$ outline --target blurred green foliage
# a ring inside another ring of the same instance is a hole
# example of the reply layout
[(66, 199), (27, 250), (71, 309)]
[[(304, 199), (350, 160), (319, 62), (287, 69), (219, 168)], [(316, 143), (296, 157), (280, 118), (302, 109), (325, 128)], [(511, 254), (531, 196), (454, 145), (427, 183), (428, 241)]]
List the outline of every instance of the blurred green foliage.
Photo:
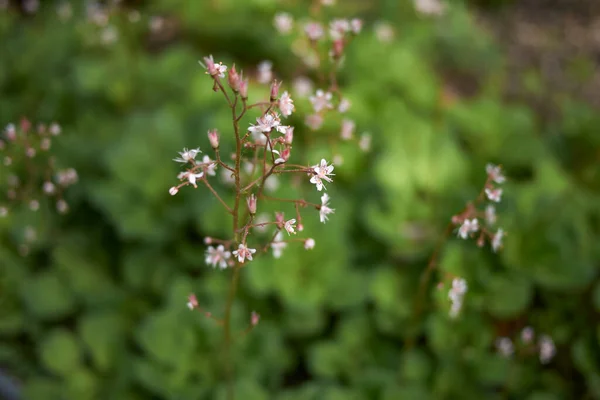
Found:
[[(336, 212), (323, 227), (316, 216), (305, 220), (305, 231), (317, 241), (313, 251), (289, 245), (282, 261), (261, 257), (243, 270), (240, 295), (234, 305), (233, 325), (243, 331), (253, 309), (262, 314), (259, 326), (234, 344), (239, 399), (487, 399), (514, 398), (535, 400), (600, 398), (600, 280), (600, 176), (598, 112), (578, 101), (545, 94), (558, 111), (550, 117), (536, 114), (527, 103), (504, 100), (504, 54), (459, 3), (439, 20), (416, 15), (410, 2), (375, 2), (348, 1), (338, 8), (340, 16), (362, 16), (366, 24), (364, 32), (350, 45), (340, 81), (353, 104), (350, 115), (361, 129), (373, 133), (374, 149), (367, 157), (349, 146), (338, 149), (346, 162), (336, 168), (336, 182), (328, 187)], [(102, 44), (103, 30), (88, 21), (76, 5), (72, 19), (58, 19), (54, 4), (44, 2), (36, 16), (20, 14), (14, 9), (0, 12), (0, 124), (26, 116), (34, 120), (57, 120), (63, 127), (61, 160), (79, 170), (80, 182), (69, 191), (70, 215), (40, 219), (40, 239), (28, 258), (17, 255), (14, 237), (23, 224), (17, 215), (1, 219), (0, 366), (22, 380), (24, 399), (225, 399), (222, 372), (222, 330), (211, 321), (187, 310), (185, 296), (194, 291), (204, 307), (221, 316), (230, 274), (205, 267), (202, 236), (227, 236), (230, 226), (218, 204), (205, 190), (184, 190), (173, 198), (168, 193), (178, 169), (171, 160), (183, 146), (209, 148), (206, 129), (220, 127), (227, 149), (227, 111), (197, 61), (207, 54), (250, 71), (262, 59), (271, 59), (284, 82), (290, 83), (299, 67), (286, 39), (275, 35), (271, 20), (278, 9), (305, 16), (309, 2), (262, 0), (235, 1), (157, 0), (140, 6), (140, 22), (131, 22), (126, 12), (113, 12), (109, 23), (119, 33), (115, 43)], [(498, 254), (452, 238), (442, 250), (438, 280), (447, 272), (465, 277), (470, 284), (463, 312), (458, 320), (449, 320), (446, 290), (434, 291), (418, 328), (410, 320), (420, 276), (448, 220), (482, 188), (487, 161), (503, 164), (509, 178), (499, 210), (501, 225), (509, 232), (503, 251)], [(495, 353), (494, 340), (501, 335), (516, 338), (526, 324), (554, 338), (558, 355), (549, 365), (541, 365), (535, 354), (520, 354), (508, 360)], [(384, 19), (396, 30), (393, 42), (378, 41), (371, 26)], [(472, 93), (463, 93), (450, 71), (476, 87)], [(306, 147), (308, 161), (317, 159), (329, 149)], [(166, 26), (157, 35), (147, 28), (158, 15)], [(298, 190), (284, 183), (277, 193), (283, 197), (297, 195)], [(404, 341), (416, 333), (418, 345), (408, 348)], [(291, 118), (302, 138), (302, 121)]]

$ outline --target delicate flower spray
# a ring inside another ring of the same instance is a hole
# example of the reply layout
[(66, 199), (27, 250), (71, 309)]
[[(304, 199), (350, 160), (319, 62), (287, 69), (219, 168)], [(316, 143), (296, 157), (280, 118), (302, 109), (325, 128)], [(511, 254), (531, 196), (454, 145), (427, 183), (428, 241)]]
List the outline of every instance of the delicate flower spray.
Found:
[[(60, 125), (55, 122), (48, 124), (40, 123), (35, 126), (27, 119), (23, 118), (18, 125), (9, 123), (0, 134), (0, 161), (2, 161), (0, 179), (0, 218), (7, 218), (24, 210), (34, 213), (41, 212), (46, 209), (55, 210), (60, 214), (68, 213), (69, 206), (64, 197), (64, 190), (78, 181), (78, 173), (72, 168), (60, 169), (56, 155), (52, 151), (52, 144), (60, 135), (62, 130)], [(24, 256), (29, 254), (31, 246), (38, 238), (37, 229), (31, 225), (19, 227), (23, 229), (22, 240), (19, 246), (19, 253)]]
[[(425, 294), (430, 277), (437, 264), (439, 254), (445, 242), (455, 233), (457, 237), (463, 240), (474, 239), (477, 245), (482, 248), (488, 242), (494, 253), (499, 251), (503, 246), (502, 242), (506, 232), (501, 228), (495, 228), (497, 221), (495, 205), (500, 202), (503, 190), (498, 185), (504, 183), (506, 179), (500, 166), (489, 164), (486, 167), (487, 178), (484, 186), (475, 200), (467, 203), (464, 209), (459, 213), (452, 217), (438, 245), (434, 251), (422, 276), (415, 304), (414, 317), (416, 322), (422, 310)], [(460, 315), (464, 302), (464, 298), (468, 290), (468, 284), (465, 278), (446, 273), (445, 280), (451, 282), (447, 297), (450, 303), (449, 312), (449, 317), (454, 319)], [(502, 346), (503, 352), (508, 353), (510, 349), (504, 340)], [(414, 343), (414, 338), (410, 337), (408, 342), (411, 347)], [(443, 281), (438, 284), (439, 289), (444, 287)]]

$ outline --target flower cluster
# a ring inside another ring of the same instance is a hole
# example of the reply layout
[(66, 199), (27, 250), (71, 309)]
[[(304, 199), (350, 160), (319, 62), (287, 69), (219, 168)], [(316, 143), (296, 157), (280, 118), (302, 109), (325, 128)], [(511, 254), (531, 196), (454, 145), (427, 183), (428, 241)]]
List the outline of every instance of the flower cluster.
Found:
[[(61, 214), (67, 213), (69, 206), (63, 196), (65, 189), (78, 181), (78, 174), (73, 168), (58, 169), (56, 156), (51, 151), (53, 141), (60, 135), (62, 130), (59, 124), (55, 123), (48, 124), (40, 123), (35, 126), (27, 119), (22, 119), (18, 125), (8, 124), (0, 135), (0, 158), (3, 165), (0, 177), (0, 218), (9, 216), (13, 209), (24, 207), (33, 212), (38, 211), (46, 201), (50, 201), (55, 209)], [(26, 227), (24, 237), (26, 243), (35, 240), (35, 229), (31, 227)], [(26, 247), (22, 247), (22, 254), (27, 253)]]
[(545, 334), (541, 334), (538, 339), (537, 344), (535, 341), (535, 333), (533, 327), (527, 326), (521, 330), (520, 337), (520, 343), (514, 342), (508, 337), (501, 337), (497, 339), (495, 344), (498, 353), (504, 357), (510, 357), (515, 353), (525, 356), (536, 354), (541, 364), (548, 364), (554, 357), (556, 353), (556, 348), (554, 342), (550, 336)]
[[(370, 150), (371, 140), (371, 135), (367, 131), (358, 136), (355, 135), (356, 123), (351, 119), (343, 116), (351, 107), (351, 101), (343, 95), (336, 78), (337, 71), (342, 67), (346, 50), (352, 39), (362, 31), (363, 23), (359, 18), (347, 19), (341, 18), (327, 19), (322, 8), (329, 5), (323, 2), (316, 4), (314, 19), (295, 21), (291, 14), (284, 12), (280, 12), (274, 16), (274, 26), (281, 35), (292, 38), (290, 44), (293, 51), (310, 70), (327, 71), (328, 79), (323, 79), (324, 74), (314, 74), (320, 78), (320, 87), (315, 89), (312, 79), (306, 76), (296, 76), (294, 83), (296, 94), (299, 98), (305, 98), (309, 100), (312, 111), (305, 116), (305, 124), (312, 131), (320, 130), (328, 118), (335, 119), (340, 129), (336, 134), (341, 141), (356, 141), (360, 149), (366, 152)], [(270, 82), (273, 78), (271, 62), (265, 61), (258, 66), (258, 81), (262, 83)], [(334, 160), (338, 165), (343, 161), (341, 155), (335, 154)], [(284, 109), (280, 107), (282, 114), (286, 115)]]
[[(498, 228), (494, 233), (492, 230), (497, 221), (496, 209), (494, 203), (500, 203), (502, 194), (502, 188), (495, 187), (494, 184), (500, 184), (504, 183), (506, 179), (502, 172), (501, 167), (493, 164), (486, 165), (487, 179), (481, 194), (474, 203), (469, 203), (463, 212), (453, 217), (451, 222), (458, 227), (457, 232), (458, 237), (465, 239), (476, 237), (478, 246), (483, 246), (486, 240), (490, 243), (492, 249), (495, 253), (502, 248), (502, 243), (503, 239), (506, 234), (502, 228)], [(486, 200), (490, 201), (483, 211), (479, 211), (476, 206)], [(484, 225), (480, 224), (480, 220), (484, 221)]]

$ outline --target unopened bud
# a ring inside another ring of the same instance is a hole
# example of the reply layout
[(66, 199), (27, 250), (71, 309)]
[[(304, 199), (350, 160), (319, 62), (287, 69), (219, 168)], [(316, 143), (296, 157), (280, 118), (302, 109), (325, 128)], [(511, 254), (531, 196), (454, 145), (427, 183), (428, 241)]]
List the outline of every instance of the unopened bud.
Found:
[(310, 250), (314, 248), (315, 246), (315, 240), (311, 238), (309, 238), (305, 240), (304, 246), (306, 250)]
[(247, 203), (249, 212), (253, 215), (256, 214), (257, 204), (257, 200), (254, 194), (251, 194), (247, 199)]
[(54, 193), (55, 191), (55, 186), (52, 182), (48, 181), (46, 181), (43, 185), (43, 190), (46, 194), (50, 195)]
[(26, 153), (27, 157), (32, 158), (35, 156), (36, 152), (37, 151), (33, 148), (30, 147), (26, 149)]
[(240, 88), (240, 77), (235, 68), (234, 64), (229, 71), (228, 76), (228, 82), (233, 91), (238, 92)]
[(213, 129), (208, 131), (208, 135), (209, 141), (213, 149), (217, 149), (219, 146), (219, 135), (217, 129)]
[(359, 34), (362, 29), (363, 24), (362, 20), (355, 18), (356, 19), (352, 19), (350, 23), (352, 32), (356, 35)]
[(207, 237), (204, 238), (204, 243), (207, 244), (211, 244), (212, 242), (212, 238), (207, 236)]
[(291, 152), (289, 148), (285, 148), (281, 153), (281, 158), (287, 162), (289, 159)]
[(270, 101), (272, 102), (276, 101), (279, 96), (279, 90), (281, 83), (274, 80), (271, 85), (270, 96)]
[(254, 311), (252, 311), (251, 316), (251, 324), (252, 326), (256, 326), (259, 322), (260, 318), (260, 315)]
[(294, 132), (294, 128), (295, 127), (291, 126), (287, 128), (286, 131), (284, 138), (285, 143), (290, 144), (292, 144), (293, 140)]
[(297, 226), (297, 230), (300, 232), (302, 232), (304, 229), (304, 227), (302, 223), (299, 223)]
[(16, 138), (16, 130), (15, 125), (11, 123), (6, 126), (5, 131), (6, 136), (9, 141), (14, 141)]
[(56, 206), (58, 212), (62, 214), (66, 213), (68, 210), (68, 205), (65, 200), (61, 199), (57, 201)]
[(338, 39), (333, 42), (332, 53), (333, 58), (337, 60), (341, 58), (343, 54), (344, 48), (344, 42), (342, 39)]
[(178, 188), (174, 186), (169, 189), (169, 193), (173, 196), (177, 194), (178, 192)]
[(31, 123), (28, 119), (24, 118), (20, 121), (20, 123), (21, 129), (23, 133), (28, 133), (31, 127)]
[(239, 86), (239, 92), (243, 100), (248, 98), (248, 80), (246, 79), (242, 79)]
[(190, 294), (188, 297), (188, 301), (187, 305), (190, 310), (193, 310), (198, 307), (198, 302), (196, 297), (195, 294)]

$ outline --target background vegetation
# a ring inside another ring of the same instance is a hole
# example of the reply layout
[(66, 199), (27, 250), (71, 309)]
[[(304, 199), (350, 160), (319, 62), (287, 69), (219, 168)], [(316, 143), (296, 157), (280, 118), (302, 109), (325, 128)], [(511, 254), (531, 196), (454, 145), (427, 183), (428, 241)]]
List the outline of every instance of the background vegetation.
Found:
[[(365, 30), (351, 45), (340, 80), (353, 104), (349, 113), (360, 129), (373, 134), (373, 150), (366, 156), (351, 146), (338, 149), (344, 160), (329, 190), (336, 212), (325, 226), (310, 218), (304, 225), (317, 244), (311, 253), (290, 245), (281, 261), (263, 256), (243, 271), (240, 294), (234, 307), (234, 325), (243, 330), (253, 309), (262, 314), (259, 326), (235, 344), (239, 399), (529, 399), (534, 400), (600, 398), (600, 244), (600, 117), (596, 110), (575, 96), (548, 89), (535, 65), (509, 71), (505, 49), (481, 22), (479, 12), (458, 1), (439, 19), (416, 14), (411, 1), (338, 1), (337, 15), (364, 18)], [(60, 217), (44, 202), (40, 211), (12, 213), (0, 220), (0, 367), (17, 382), (25, 399), (220, 399), (225, 395), (220, 365), (222, 333), (214, 323), (185, 308), (186, 296), (194, 291), (203, 305), (219, 315), (223, 308), (229, 274), (205, 266), (203, 236), (230, 232), (216, 201), (203, 190), (184, 190), (173, 198), (168, 193), (178, 169), (171, 160), (183, 146), (209, 148), (206, 130), (218, 126), (226, 138), (227, 109), (196, 61), (209, 54), (251, 72), (260, 61), (270, 59), (286, 85), (303, 72), (286, 39), (276, 35), (271, 21), (278, 10), (305, 17), (307, 1), (243, 0), (160, 0), (127, 3), (112, 10), (108, 26), (95, 24), (77, 2), (69, 19), (53, 2), (43, 2), (37, 13), (27, 14), (14, 3), (0, 13), (0, 125), (18, 121), (23, 115), (34, 121), (59, 121), (64, 132), (55, 149), (65, 167), (76, 167), (81, 181), (67, 191), (70, 213)], [(462, 315), (454, 321), (448, 317), (447, 289), (435, 291), (439, 273), (430, 287), (430, 299), (417, 327), (411, 318), (419, 277), (450, 218), (481, 190), (487, 161), (504, 165), (509, 179), (498, 212), (508, 236), (499, 255), (452, 236), (441, 252), (440, 270), (465, 277), (470, 285)], [(558, 355), (545, 366), (534, 352), (519, 348), (519, 333), (527, 325), (554, 338)], [(502, 335), (514, 338), (518, 349), (511, 359), (498, 355), (493, 342)], [(38, 237), (26, 258), (18, 252), (26, 225), (36, 226)], [(383, 20), (394, 28), (393, 41), (378, 40), (374, 27)], [(296, 120), (296, 135), (303, 136), (302, 120)], [(307, 148), (312, 160), (324, 149)], [(517, 96), (506, 93), (515, 84), (520, 90)], [(414, 334), (416, 346), (404, 345)]]

